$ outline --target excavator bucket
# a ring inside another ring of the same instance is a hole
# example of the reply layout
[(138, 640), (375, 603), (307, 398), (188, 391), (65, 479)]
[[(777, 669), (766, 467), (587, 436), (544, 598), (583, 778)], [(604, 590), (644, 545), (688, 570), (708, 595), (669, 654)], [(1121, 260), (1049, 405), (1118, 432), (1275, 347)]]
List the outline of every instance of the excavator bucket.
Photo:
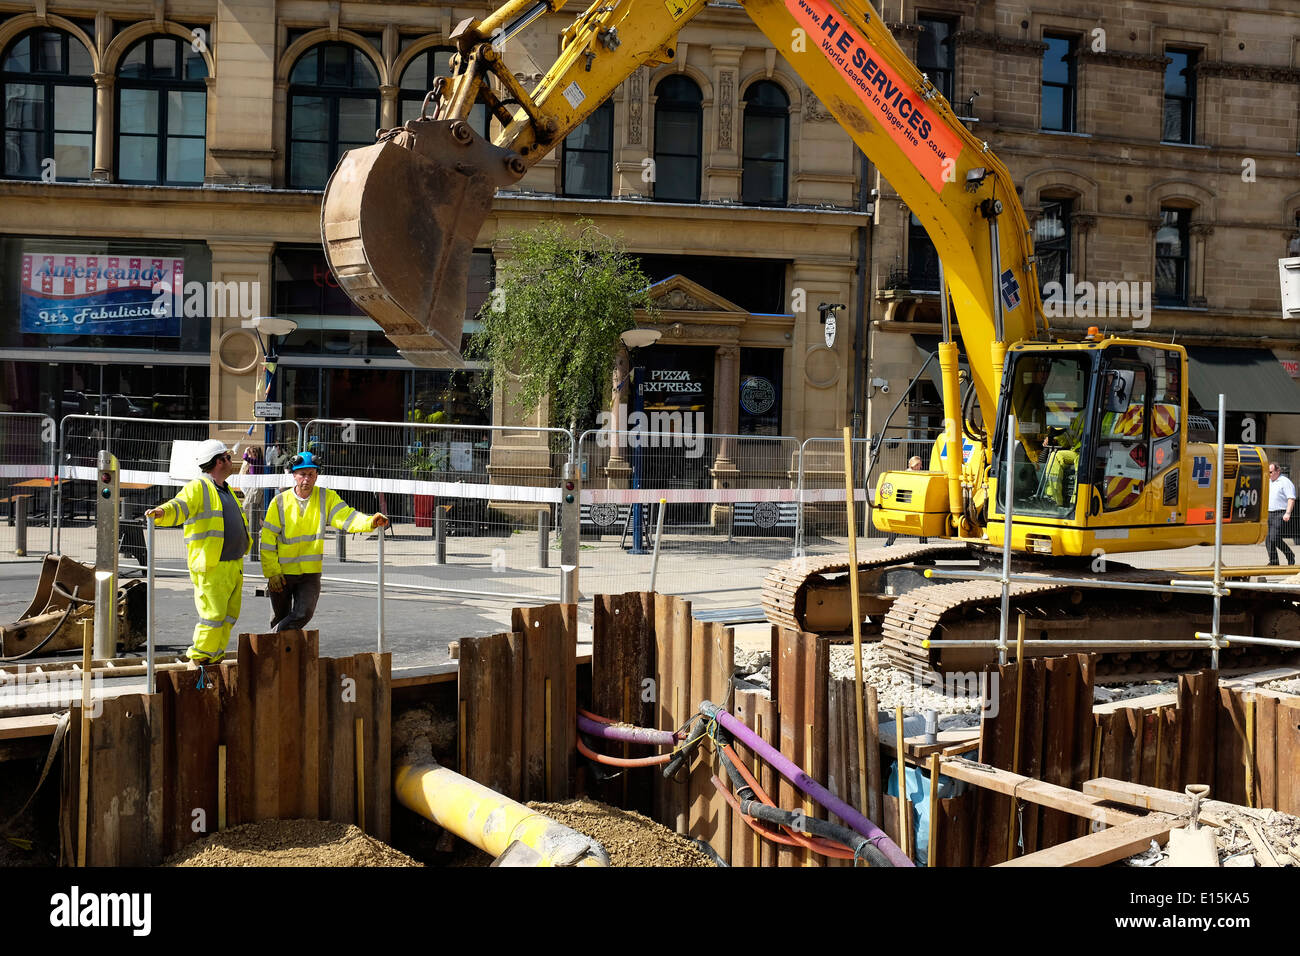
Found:
[(346, 152), (327, 184), (322, 205), (322, 235), (327, 261), (339, 284), (353, 301), (378, 323), (403, 356), (416, 365), (430, 367), (459, 366), (471, 254), (497, 189), (517, 182), (527, 169), (519, 154), (489, 144), (464, 121), (419, 118), (385, 134), (376, 144)]

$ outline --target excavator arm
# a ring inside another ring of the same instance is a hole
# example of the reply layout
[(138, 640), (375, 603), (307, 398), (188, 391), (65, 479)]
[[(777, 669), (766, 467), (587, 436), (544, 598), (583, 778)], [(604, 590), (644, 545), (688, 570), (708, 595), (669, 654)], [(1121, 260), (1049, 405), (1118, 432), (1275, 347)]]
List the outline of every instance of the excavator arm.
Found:
[[(639, 66), (672, 62), (678, 32), (706, 6), (704, 0), (597, 0), (564, 31), (560, 55), (532, 92), (523, 89), (501, 58), (531, 23), (565, 3), (515, 0), (482, 20), (464, 20), (454, 31), (457, 73), (430, 93), (432, 114), (381, 134), (380, 143), (347, 153), (326, 188), (321, 225), (328, 259), (341, 285), (414, 363), (440, 365), (458, 357), (470, 254), (497, 189), (514, 183), (590, 114)], [(956, 117), (948, 102), (908, 59), (879, 15), (864, 0), (741, 0), (745, 11), (885, 177), (925, 227), (939, 254), (970, 364), (973, 384), (987, 420), (996, 406), (1006, 343), (1037, 338), (1045, 331), (1028, 223), (1008, 170)], [(484, 101), (504, 126), (489, 145), (465, 122), (476, 101)]]

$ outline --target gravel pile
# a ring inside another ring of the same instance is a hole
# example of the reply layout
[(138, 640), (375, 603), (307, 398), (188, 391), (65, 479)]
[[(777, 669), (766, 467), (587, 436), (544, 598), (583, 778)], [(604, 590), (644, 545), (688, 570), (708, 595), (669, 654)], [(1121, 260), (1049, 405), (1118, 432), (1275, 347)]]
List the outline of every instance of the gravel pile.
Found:
[(692, 843), (663, 826), (633, 811), (622, 810), (590, 799), (579, 799), (555, 803), (534, 802), (527, 805), (556, 821), (595, 839), (605, 847), (613, 867), (711, 867), (716, 864)]
[(1274, 681), (1264, 685), (1263, 688), (1272, 691), (1283, 693), (1300, 695), (1300, 678), (1291, 678)]
[(355, 826), (329, 821), (299, 820), (273, 820), (237, 826), (208, 836), (192, 844), (165, 861), (164, 866), (189, 867), (418, 867), (422, 865), (399, 851), (367, 835)]
[[(1220, 867), (1252, 867), (1273, 864), (1261, 857), (1267, 852), (1279, 866), (1300, 866), (1300, 817), (1274, 810), (1237, 807), (1226, 809), (1220, 805), (1213, 808), (1213, 814), (1226, 824), (1221, 827), (1208, 827), (1214, 832)], [(1169, 852), (1154, 842), (1148, 850), (1125, 861), (1128, 866), (1169, 866)], [(1253, 828), (1267, 847), (1266, 851), (1257, 847), (1247, 831), (1246, 823)]]

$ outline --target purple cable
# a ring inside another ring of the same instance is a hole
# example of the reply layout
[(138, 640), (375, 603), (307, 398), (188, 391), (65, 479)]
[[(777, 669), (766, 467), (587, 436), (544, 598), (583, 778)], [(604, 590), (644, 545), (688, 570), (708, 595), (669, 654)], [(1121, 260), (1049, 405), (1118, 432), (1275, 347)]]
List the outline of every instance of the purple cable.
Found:
[(789, 782), (820, 804), (823, 808), (840, 817), (849, 827), (874, 844), (897, 867), (914, 867), (915, 865), (887, 835), (851, 806), (831, 793), (727, 711), (708, 701), (703, 701), (699, 708), (705, 716), (716, 719), (721, 726), (776, 769)]
[(579, 715), (577, 719), (578, 730), (583, 733), (616, 741), (664, 746), (674, 746), (677, 742), (676, 734), (672, 731), (663, 731), (651, 728), (609, 725)]

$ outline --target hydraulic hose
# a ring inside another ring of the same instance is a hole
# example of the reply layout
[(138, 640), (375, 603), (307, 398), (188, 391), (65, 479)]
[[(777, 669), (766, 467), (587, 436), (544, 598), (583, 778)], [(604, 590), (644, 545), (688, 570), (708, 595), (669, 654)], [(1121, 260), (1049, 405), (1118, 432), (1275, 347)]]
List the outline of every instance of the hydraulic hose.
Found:
[(913, 861), (882, 831), (863, 815), (829, 791), (728, 712), (710, 701), (701, 701), (700, 708), (702, 714), (717, 721), (719, 725), (774, 767), (783, 777), (826, 809), (843, 819), (852, 830), (866, 838), (879, 849), (894, 867), (915, 867)]
[(675, 746), (679, 738), (675, 732), (625, 725), (618, 725), (592, 714), (579, 710), (577, 722), (579, 732), (615, 741), (660, 746)]
[(584, 757), (609, 766), (628, 768), (655, 766), (668, 763), (674, 755), (670, 753), (652, 756), (635, 758), (627, 758), (615, 757), (597, 753), (589, 748), (579, 736), (577, 740), (577, 749)]

